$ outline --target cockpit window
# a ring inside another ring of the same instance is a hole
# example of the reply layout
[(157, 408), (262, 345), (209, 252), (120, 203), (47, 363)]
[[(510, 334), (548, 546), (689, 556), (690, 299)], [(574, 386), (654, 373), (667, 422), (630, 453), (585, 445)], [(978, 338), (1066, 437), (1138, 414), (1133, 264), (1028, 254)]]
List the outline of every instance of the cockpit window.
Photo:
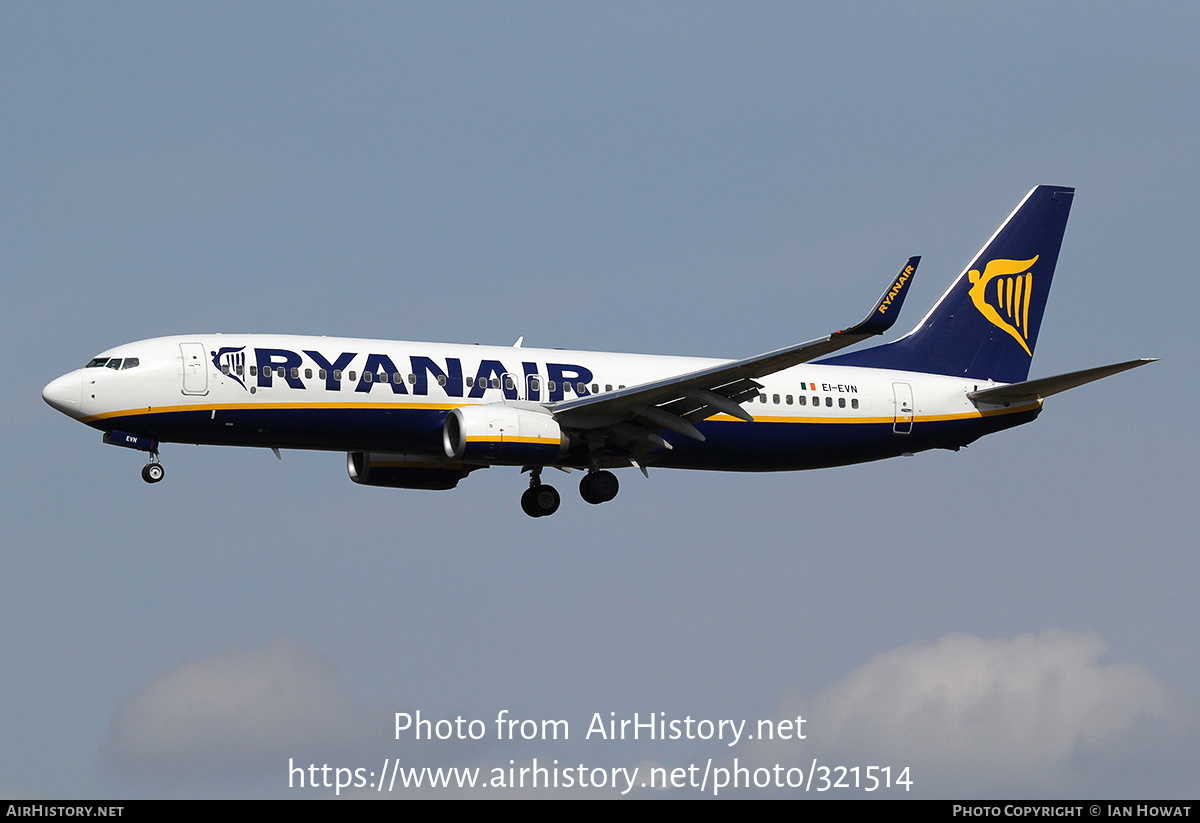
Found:
[(139, 358), (134, 357), (120, 358), (97, 357), (89, 361), (85, 368), (95, 368), (106, 367), (115, 370), (127, 370), (137, 367), (140, 363)]

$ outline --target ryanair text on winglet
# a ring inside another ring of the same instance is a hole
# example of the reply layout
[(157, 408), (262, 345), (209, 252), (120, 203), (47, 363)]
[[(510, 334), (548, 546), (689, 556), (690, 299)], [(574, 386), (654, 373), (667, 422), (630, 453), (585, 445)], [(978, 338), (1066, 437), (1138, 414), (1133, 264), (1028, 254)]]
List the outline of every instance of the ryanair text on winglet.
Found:
[(895, 283), (881, 303), (878, 309), (879, 313), (886, 313), (895, 298), (902, 290), (914, 271), (913, 265), (907, 265), (900, 275)]

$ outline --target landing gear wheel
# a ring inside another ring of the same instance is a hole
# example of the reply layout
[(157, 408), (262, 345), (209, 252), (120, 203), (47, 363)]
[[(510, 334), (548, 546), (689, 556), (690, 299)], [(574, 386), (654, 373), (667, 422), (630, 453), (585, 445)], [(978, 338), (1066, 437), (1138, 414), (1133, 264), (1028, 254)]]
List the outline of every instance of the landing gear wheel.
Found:
[(144, 481), (151, 484), (158, 483), (163, 479), (165, 472), (161, 463), (153, 462), (155, 463), (149, 463), (143, 467), (141, 474)]
[(539, 517), (541, 513), (537, 511), (534, 496), (536, 492), (533, 486), (524, 492), (521, 497), (521, 506), (523, 511), (531, 517)]
[(548, 485), (540, 484), (531, 487), (524, 492), (521, 498), (521, 505), (524, 512), (531, 517), (539, 517), (551, 515), (556, 512), (559, 507), (561, 499), (556, 489)]
[(600, 504), (614, 499), (619, 490), (619, 483), (617, 477), (611, 472), (603, 470), (584, 475), (580, 483), (580, 493), (584, 500), (591, 504)]

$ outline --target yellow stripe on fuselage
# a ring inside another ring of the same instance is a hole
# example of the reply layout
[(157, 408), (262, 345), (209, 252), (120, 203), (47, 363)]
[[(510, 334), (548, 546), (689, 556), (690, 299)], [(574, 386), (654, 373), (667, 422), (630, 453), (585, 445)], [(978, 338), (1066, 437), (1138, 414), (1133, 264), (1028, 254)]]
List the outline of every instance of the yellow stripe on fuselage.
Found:
[[(230, 403), (226, 404), (162, 406), (130, 409), (101, 413), (83, 418), (81, 422), (88, 423), (108, 419), (150, 414), (251, 410), (323, 410), (346, 409), (373, 410), (449, 410), (474, 404), (450, 403), (387, 403), (373, 402), (297, 403)], [(876, 417), (830, 415), (826, 416), (804, 416), (754, 415), (755, 422), (771, 423), (842, 424), (891, 424), (896, 420), (894, 416)], [(936, 415), (912, 415), (913, 422), (931, 422), (973, 419), (1022, 412), (1040, 407), (1040, 400), (1031, 403), (1005, 408)], [(706, 418), (705, 422), (745, 422), (730, 415), (718, 414)], [(558, 442), (545, 438), (506, 438), (510, 442)], [(500, 440), (492, 437), (470, 437), (469, 441)]]
[[(782, 423), (835, 424), (839, 423), (856, 424), (892, 424), (897, 418), (893, 416), (881, 417), (839, 416), (808, 417), (763, 415), (753, 415), (755, 422)], [(932, 422), (956, 420), (976, 419), (1033, 410), (1042, 404), (1038, 401), (1018, 406), (989, 410), (977, 410), (969, 412), (935, 415), (912, 415), (909, 419), (915, 422)], [(706, 419), (706, 421), (727, 422), (744, 422), (729, 415), (719, 414)]]
[(392, 403), (372, 402), (308, 403), (303, 402), (287, 403), (235, 403), (204, 405), (185, 405), (136, 408), (102, 413), (82, 418), (82, 422), (87, 423), (105, 419), (147, 414), (249, 410), (296, 410), (311, 409), (320, 410), (343, 409), (402, 410), (451, 410), (467, 404), (455, 403)]

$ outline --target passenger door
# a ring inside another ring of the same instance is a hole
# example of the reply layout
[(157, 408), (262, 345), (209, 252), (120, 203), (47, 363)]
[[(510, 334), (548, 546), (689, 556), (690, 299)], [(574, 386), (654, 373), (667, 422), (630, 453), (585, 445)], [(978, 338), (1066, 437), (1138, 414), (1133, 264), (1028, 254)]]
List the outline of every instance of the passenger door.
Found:
[(183, 366), (183, 382), (182, 393), (186, 395), (204, 395), (208, 394), (207, 383), (207, 363), (204, 344), (199, 343), (180, 343)]
[(913, 398), (911, 384), (903, 382), (893, 382), (895, 405), (895, 413), (893, 430), (895, 434), (905, 435), (910, 434), (912, 430), (914, 413)]

